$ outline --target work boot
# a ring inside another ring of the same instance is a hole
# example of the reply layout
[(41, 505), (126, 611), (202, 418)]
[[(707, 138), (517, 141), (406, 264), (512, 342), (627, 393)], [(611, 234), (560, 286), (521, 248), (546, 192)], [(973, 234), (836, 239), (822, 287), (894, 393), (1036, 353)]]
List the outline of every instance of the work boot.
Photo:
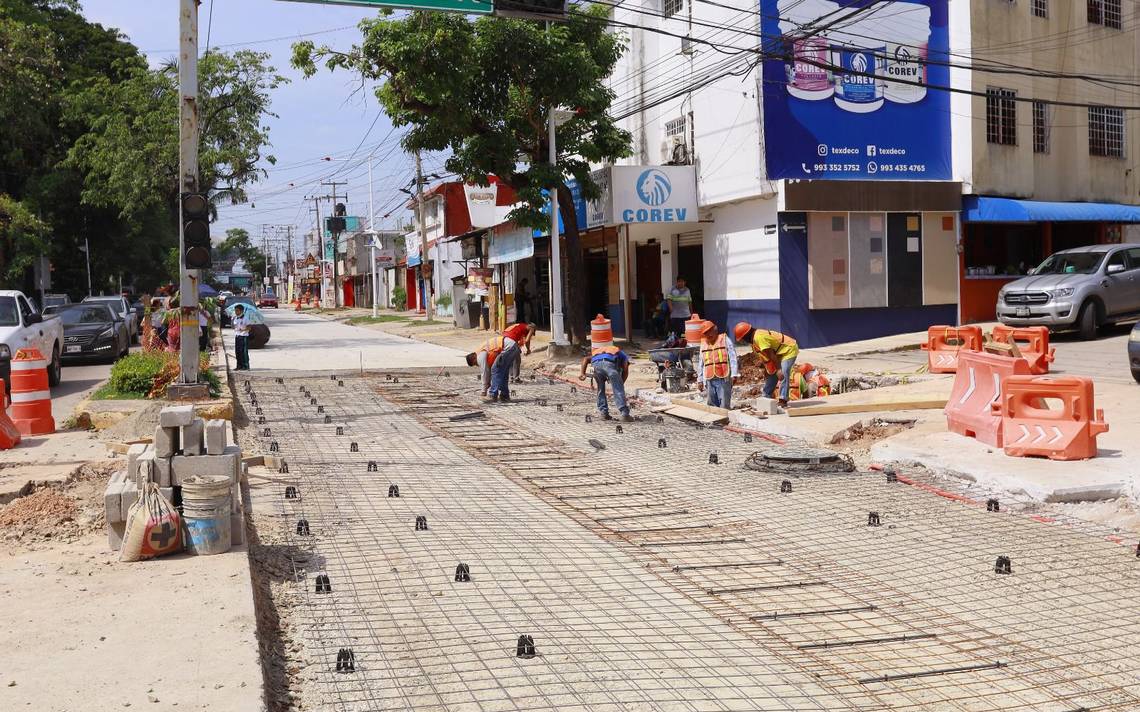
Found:
[(633, 422), (636, 420), (629, 414), (627, 413), (622, 415), (621, 420), (623, 422)]
[(788, 406), (788, 400), (786, 399), (779, 399), (777, 402), (778, 406), (782, 408), (787, 408)]
[(607, 412), (603, 412), (601, 417), (605, 420), (612, 420), (612, 416)]
[(503, 395), (498, 397), (498, 401), (504, 403), (506, 403), (511, 402), (511, 398), (509, 396)]

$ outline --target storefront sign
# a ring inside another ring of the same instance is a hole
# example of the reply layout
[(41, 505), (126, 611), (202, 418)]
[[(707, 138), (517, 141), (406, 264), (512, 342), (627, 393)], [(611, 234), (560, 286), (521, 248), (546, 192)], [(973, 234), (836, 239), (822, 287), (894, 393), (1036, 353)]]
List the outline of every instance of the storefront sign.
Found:
[(592, 228), (612, 224), (612, 199), (610, 185), (611, 176), (609, 166), (591, 172), (591, 178), (601, 191), (598, 199), (586, 203), (586, 228)]
[(410, 233), (405, 236), (406, 254), (406, 263), (409, 268), (420, 264), (421, 260), (421, 241), (418, 233)]
[(870, 4), (864, 1), (838, 4), (824, 0), (797, 1), (760, 0), (763, 61), (765, 156), (768, 179), (861, 180), (943, 180), (951, 178), (950, 121), (949, 91), (933, 88), (949, 86), (948, 0), (897, 0), (888, 12), (866, 11), (831, 29), (804, 32), (823, 16)]
[(492, 284), (494, 268), (487, 268), (471, 267), (468, 271), (468, 281), (466, 293), (482, 296), (487, 294)]
[(612, 166), (611, 171), (612, 211), (619, 223), (674, 223), (697, 222), (696, 177), (693, 166)]
[(492, 183), (487, 186), (481, 186), (465, 183), (463, 187), (472, 227), (477, 228), (490, 227), (499, 223), (498, 212), (496, 204), (498, 183)]
[(511, 228), (491, 232), (489, 248), (488, 263), (493, 265), (509, 263), (532, 257), (534, 253), (534, 241), (531, 228)]
[(395, 250), (391, 248), (380, 248), (375, 251), (376, 259), (375, 260), (377, 267), (384, 268), (394, 267), (396, 262), (396, 257)]

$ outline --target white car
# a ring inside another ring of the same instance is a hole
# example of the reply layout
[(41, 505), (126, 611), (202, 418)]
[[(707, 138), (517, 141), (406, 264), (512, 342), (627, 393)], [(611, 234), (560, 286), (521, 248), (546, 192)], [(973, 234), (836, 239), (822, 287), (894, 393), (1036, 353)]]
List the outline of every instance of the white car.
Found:
[(137, 343), (140, 335), (140, 329), (137, 314), (131, 307), (127, 299), (120, 296), (88, 296), (83, 299), (83, 303), (105, 303), (111, 306), (112, 310), (122, 318), (127, 325), (131, 343)]
[(63, 346), (63, 327), (60, 319), (55, 316), (44, 317), (35, 308), (33, 303), (22, 292), (11, 290), (0, 290), (0, 358), (10, 358), (21, 348), (35, 348), (49, 361), (48, 374), (50, 386), (57, 386), (61, 379), (61, 358)]

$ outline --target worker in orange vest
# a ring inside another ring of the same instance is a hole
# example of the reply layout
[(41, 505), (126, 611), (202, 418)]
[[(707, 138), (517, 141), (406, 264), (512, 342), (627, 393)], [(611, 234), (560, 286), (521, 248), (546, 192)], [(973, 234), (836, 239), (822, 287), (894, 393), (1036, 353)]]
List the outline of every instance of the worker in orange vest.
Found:
[(481, 395), (486, 396), (491, 382), (491, 370), (494, 363), (502, 352), (504, 347), (504, 337), (496, 336), (484, 342), (477, 351), (467, 354), (466, 359), (469, 366), (478, 366), (480, 370), (480, 375), (482, 386)]
[(536, 330), (536, 325), (532, 323), (528, 324), (515, 323), (510, 326), (502, 332), (503, 346), (491, 367), (491, 376), (487, 396), (493, 401), (510, 402), (510, 394), (509, 390), (510, 372), (515, 369), (515, 365), (521, 357), (521, 349), (525, 348), (527, 354), (530, 354), (530, 343)]
[(739, 375), (738, 362), (735, 349), (731, 340), (727, 339), (725, 334), (720, 334), (713, 322), (706, 320), (702, 328), (702, 338), (698, 360), (696, 367), (698, 378), (698, 390), (707, 393), (707, 405), (730, 409), (733, 381)]
[[(526, 356), (531, 354), (531, 341), (537, 329), (536, 323), (513, 323), (502, 331), (502, 335), (515, 341)], [(512, 383), (520, 383), (521, 360), (521, 356), (515, 359), (511, 365), (510, 378)]]
[(799, 353), (798, 345), (795, 339), (782, 333), (766, 329), (754, 329), (750, 323), (741, 321), (734, 326), (734, 336), (739, 343), (747, 343), (762, 362), (767, 375), (761, 394), (766, 398), (773, 398), (777, 382), (780, 381), (780, 391), (778, 403), (781, 407), (787, 407), (791, 380), (791, 373)]
[(603, 330), (591, 332), (591, 353), (582, 359), (579, 380), (585, 380), (587, 365), (593, 365), (593, 377), (597, 391), (597, 408), (604, 419), (611, 420), (606, 393), (606, 384), (610, 383), (622, 422), (633, 422), (625, 393), (624, 382), (628, 379), (629, 367), (629, 357), (612, 342), (612, 332), (609, 328), (609, 321), (600, 315), (597, 319), (607, 327)]

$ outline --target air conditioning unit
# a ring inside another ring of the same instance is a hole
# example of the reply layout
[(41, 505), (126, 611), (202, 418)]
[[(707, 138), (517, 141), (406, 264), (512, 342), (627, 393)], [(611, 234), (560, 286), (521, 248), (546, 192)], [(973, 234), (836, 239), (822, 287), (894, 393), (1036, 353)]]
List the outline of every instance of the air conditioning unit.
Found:
[(661, 153), (661, 160), (664, 165), (687, 165), (691, 163), (691, 152), (688, 144), (683, 136), (673, 135), (668, 137), (662, 142)]

